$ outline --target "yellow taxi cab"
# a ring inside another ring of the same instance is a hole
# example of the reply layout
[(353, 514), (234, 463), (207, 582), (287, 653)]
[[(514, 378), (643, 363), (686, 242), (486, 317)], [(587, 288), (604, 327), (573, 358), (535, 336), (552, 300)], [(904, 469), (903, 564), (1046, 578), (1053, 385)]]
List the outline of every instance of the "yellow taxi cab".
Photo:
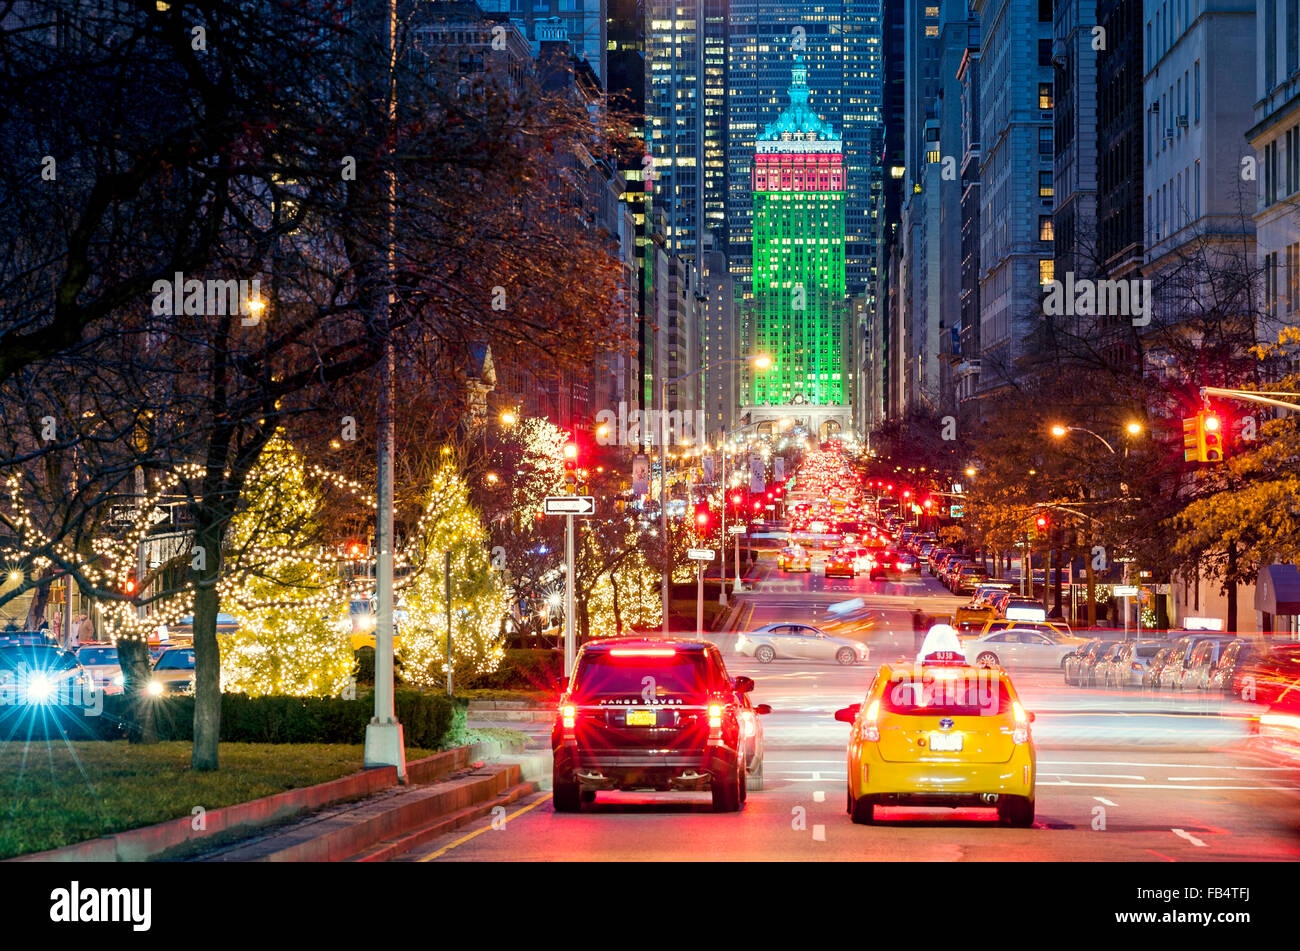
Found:
[(1036, 756), (1029, 725), (1035, 717), (1024, 709), (1006, 671), (999, 667), (967, 665), (954, 628), (940, 624), (930, 630), (915, 661), (881, 665), (862, 702), (837, 711), (836, 720), (853, 724), (847, 748), (847, 809), (854, 823), (874, 823), (876, 806), (902, 805), (994, 807), (1002, 825), (1031, 827), (1035, 811)]
[(779, 570), (788, 571), (811, 571), (811, 562), (808, 553), (801, 545), (788, 545), (780, 551), (777, 561)]
[(1023, 629), (1034, 630), (1053, 634), (1060, 643), (1084, 643), (1090, 639), (1074, 634), (1067, 621), (1054, 619), (1033, 620), (1029, 621), (998, 618), (987, 620), (982, 626), (975, 636), (981, 636), (1001, 630), (1012, 629)]

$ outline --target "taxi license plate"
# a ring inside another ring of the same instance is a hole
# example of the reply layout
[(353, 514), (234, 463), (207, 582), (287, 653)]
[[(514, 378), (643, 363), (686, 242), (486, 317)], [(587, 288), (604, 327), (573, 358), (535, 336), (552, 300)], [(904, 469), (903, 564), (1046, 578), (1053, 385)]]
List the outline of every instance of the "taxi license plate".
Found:
[(626, 722), (628, 726), (655, 726), (657, 722), (657, 711), (653, 710), (628, 710)]
[(949, 752), (954, 752), (963, 750), (963, 737), (959, 734), (931, 733), (929, 737), (929, 745), (932, 751)]

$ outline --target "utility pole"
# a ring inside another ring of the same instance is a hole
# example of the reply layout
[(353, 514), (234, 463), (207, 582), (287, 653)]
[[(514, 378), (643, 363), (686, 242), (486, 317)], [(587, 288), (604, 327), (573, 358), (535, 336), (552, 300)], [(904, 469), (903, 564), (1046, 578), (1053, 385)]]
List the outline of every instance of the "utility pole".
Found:
[(574, 514), (566, 514), (565, 556), (566, 560), (565, 611), (565, 677), (571, 675), (576, 653), (575, 620), (575, 571)]
[[(400, 782), (407, 782), (403, 730), (394, 713), (393, 575), (394, 355), (390, 332), (390, 321), (395, 263), (395, 218), (396, 184), (391, 167), (385, 172), (387, 194), (384, 215), (386, 257), (384, 261), (384, 286), (377, 296), (375, 321), (382, 340), (383, 351), (379, 392), (378, 425), (377, 493), (376, 636), (374, 714), (365, 731), (364, 767), (395, 766)], [(388, 87), (388, 119), (391, 130), (396, 120), (396, 0), (384, 0), (383, 46), (385, 50)]]

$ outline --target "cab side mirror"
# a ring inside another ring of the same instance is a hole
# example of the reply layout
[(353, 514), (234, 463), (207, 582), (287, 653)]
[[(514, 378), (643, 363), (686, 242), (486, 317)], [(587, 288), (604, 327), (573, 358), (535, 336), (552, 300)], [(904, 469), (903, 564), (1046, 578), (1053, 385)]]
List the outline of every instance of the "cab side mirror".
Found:
[(763, 703), (754, 707), (754, 712), (759, 715), (764, 715), (769, 714), (773, 711), (769, 704)]
[(852, 724), (856, 721), (860, 708), (861, 704), (854, 704), (848, 707), (840, 709), (835, 712), (835, 720)]
[(750, 677), (741, 675), (733, 678), (733, 687), (737, 693), (744, 694), (754, 691), (755, 683)]

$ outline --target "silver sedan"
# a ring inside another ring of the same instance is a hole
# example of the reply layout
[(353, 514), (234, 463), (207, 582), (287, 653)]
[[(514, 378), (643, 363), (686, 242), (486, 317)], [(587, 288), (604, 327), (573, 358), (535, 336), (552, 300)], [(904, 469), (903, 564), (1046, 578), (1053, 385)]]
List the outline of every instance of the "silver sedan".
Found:
[(829, 634), (809, 625), (786, 623), (767, 624), (751, 632), (739, 634), (735, 648), (740, 654), (753, 657), (760, 663), (769, 663), (777, 659), (792, 659), (834, 662), (844, 665), (866, 663), (869, 653), (867, 646), (857, 641)]
[(1008, 628), (966, 641), (963, 646), (967, 662), (973, 664), (989, 663), (1005, 667), (1023, 667), (1060, 668), (1066, 656), (1074, 651), (1079, 645), (1078, 640), (1064, 638), (1035, 630)]

